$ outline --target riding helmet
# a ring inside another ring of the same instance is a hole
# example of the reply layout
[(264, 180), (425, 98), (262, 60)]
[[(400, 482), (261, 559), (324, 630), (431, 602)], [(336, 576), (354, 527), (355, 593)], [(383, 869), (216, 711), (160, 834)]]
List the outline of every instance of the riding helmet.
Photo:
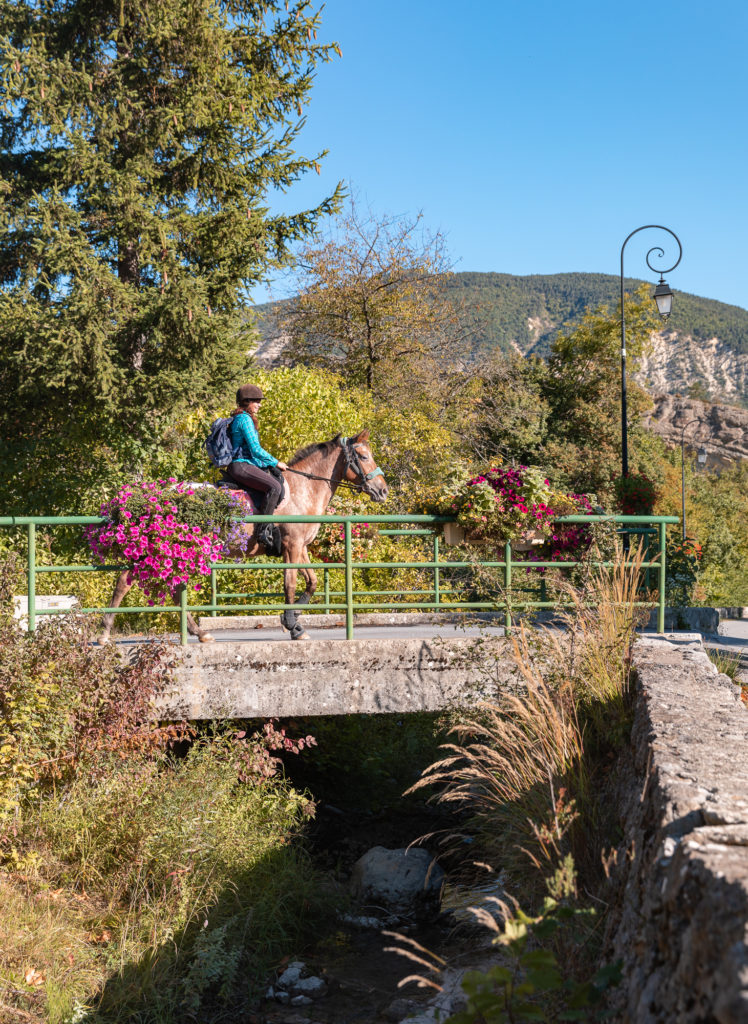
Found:
[(238, 406), (245, 402), (252, 401), (262, 401), (263, 397), (263, 392), (259, 387), (253, 384), (245, 384), (238, 389), (236, 395), (236, 401)]

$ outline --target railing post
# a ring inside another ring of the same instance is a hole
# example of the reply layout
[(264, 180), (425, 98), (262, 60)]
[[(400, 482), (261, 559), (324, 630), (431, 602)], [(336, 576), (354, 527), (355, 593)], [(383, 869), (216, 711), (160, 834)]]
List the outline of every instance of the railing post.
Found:
[(434, 602), (438, 612), (440, 603), (440, 569), (438, 568), (439, 552), (439, 535), (436, 531), (433, 538), (433, 560), (435, 564), (434, 571)]
[(345, 559), (345, 591), (346, 613), (346, 639), (353, 639), (353, 587), (352, 564), (352, 533), (350, 520), (348, 518), (344, 525)]
[(511, 542), (507, 541), (505, 544), (505, 558), (504, 575), (505, 597), (505, 631), (508, 635), (511, 630), (512, 624), (510, 593), (512, 581)]
[(326, 613), (329, 613), (330, 592), (329, 569), (325, 568), (323, 571), (324, 575), (324, 601)]
[(179, 591), (180, 609), (180, 644), (185, 646), (188, 642), (187, 615), (187, 584), (182, 584)]
[(658, 633), (665, 633), (665, 602), (666, 580), (666, 524), (660, 521), (659, 525), (659, 583), (658, 606), (658, 624), (657, 629)]
[(35, 565), (36, 561), (35, 546), (35, 523), (28, 524), (27, 573), (27, 587), (28, 597), (27, 620), (27, 627), (29, 632), (34, 632), (36, 627), (35, 598)]
[(216, 607), (217, 601), (217, 576), (215, 567), (212, 567), (210, 576), (211, 580), (211, 604), (214, 606), (210, 613), (212, 617), (217, 617), (217, 611)]

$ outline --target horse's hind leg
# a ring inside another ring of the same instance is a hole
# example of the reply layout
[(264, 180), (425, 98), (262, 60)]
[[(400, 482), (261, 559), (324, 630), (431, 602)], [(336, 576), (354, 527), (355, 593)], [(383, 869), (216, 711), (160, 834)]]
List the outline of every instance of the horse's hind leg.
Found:
[[(128, 581), (129, 570), (124, 570), (118, 577), (110, 604), (111, 608), (118, 608), (126, 595), (132, 587), (132, 583)], [(103, 616), (103, 631), (99, 641), (100, 644), (105, 644), (109, 642), (111, 631), (115, 616), (113, 611)]]
[(203, 630), (198, 624), (192, 614), (188, 612), (186, 617), (188, 631), (191, 635), (196, 636), (201, 643), (213, 642), (214, 638), (207, 630)]

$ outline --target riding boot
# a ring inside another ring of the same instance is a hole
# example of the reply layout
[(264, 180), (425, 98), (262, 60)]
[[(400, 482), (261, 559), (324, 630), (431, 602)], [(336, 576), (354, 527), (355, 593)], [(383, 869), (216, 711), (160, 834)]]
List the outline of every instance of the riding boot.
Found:
[[(266, 523), (258, 525), (258, 539), (264, 546), (268, 555), (278, 557), (282, 554), (280, 529), (278, 525), (273, 523)], [(278, 497), (273, 491), (269, 491), (266, 496), (260, 514), (265, 515), (271, 515), (277, 506), (278, 502)]]

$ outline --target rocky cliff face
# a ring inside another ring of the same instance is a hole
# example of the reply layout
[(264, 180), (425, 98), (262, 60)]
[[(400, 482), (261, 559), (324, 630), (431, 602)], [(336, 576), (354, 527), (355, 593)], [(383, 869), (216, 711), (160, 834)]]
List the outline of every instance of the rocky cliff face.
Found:
[(645, 426), (661, 436), (671, 445), (680, 445), (682, 435), (689, 449), (704, 447), (709, 454), (709, 463), (715, 465), (723, 464), (733, 460), (748, 458), (748, 410), (728, 405), (710, 403), (656, 392), (653, 396), (654, 407), (644, 420)]
[(700, 383), (712, 396), (731, 402), (743, 402), (748, 400), (748, 354), (740, 354), (716, 337), (700, 342), (689, 335), (682, 335), (673, 331), (664, 331), (653, 334), (650, 352), (642, 360), (636, 379), (645, 387), (659, 391), (686, 391), (691, 384)]

